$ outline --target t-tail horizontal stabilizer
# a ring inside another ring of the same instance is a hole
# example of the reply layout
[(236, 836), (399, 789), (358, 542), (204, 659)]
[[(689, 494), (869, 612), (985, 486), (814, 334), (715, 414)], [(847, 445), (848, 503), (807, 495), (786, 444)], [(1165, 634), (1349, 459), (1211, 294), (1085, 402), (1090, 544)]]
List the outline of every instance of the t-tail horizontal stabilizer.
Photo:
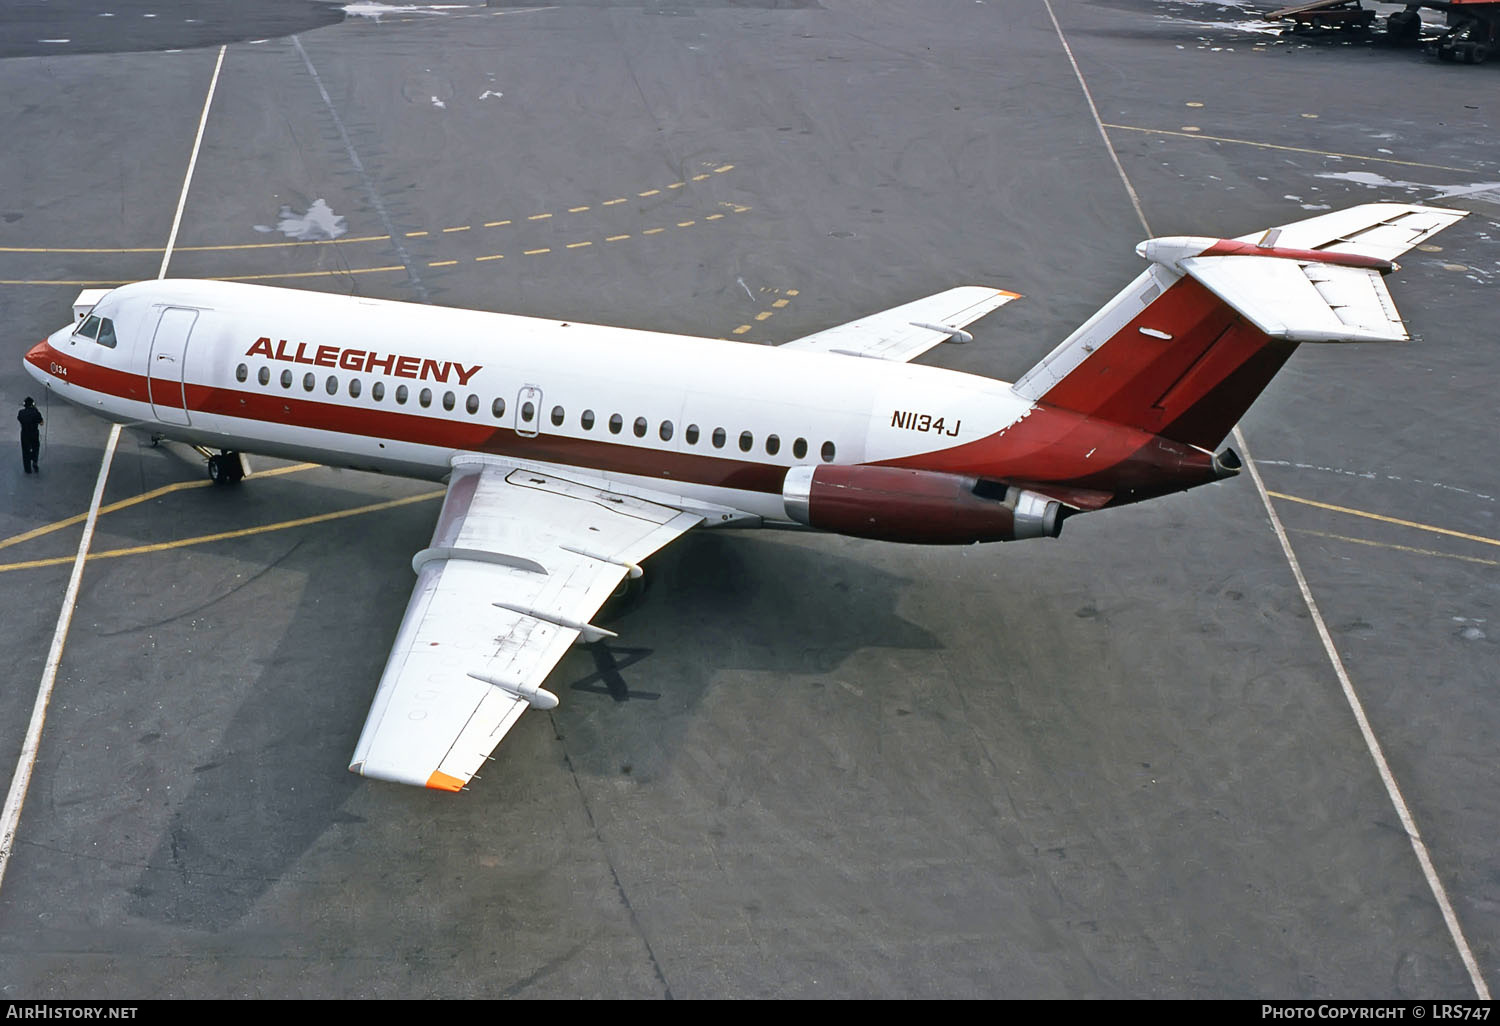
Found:
[(1368, 204), (1230, 240), (1202, 236), (1147, 239), (1136, 251), (1152, 265), (1013, 386), (1017, 395), (1209, 449), (1223, 438), (1300, 342), (1406, 341), (1410, 339), (1381, 276), (1393, 270), (1398, 256), (1465, 216), (1463, 211), (1398, 204)]

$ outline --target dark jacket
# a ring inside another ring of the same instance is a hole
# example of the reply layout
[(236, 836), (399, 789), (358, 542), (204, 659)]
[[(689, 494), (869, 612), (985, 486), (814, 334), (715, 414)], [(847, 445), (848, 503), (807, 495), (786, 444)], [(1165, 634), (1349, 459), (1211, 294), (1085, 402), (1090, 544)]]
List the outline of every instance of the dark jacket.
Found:
[(34, 406), (28, 406), (22, 408), (18, 413), (17, 418), (21, 425), (23, 439), (36, 440), (39, 436), (39, 427), (43, 422), (43, 418), (39, 410)]

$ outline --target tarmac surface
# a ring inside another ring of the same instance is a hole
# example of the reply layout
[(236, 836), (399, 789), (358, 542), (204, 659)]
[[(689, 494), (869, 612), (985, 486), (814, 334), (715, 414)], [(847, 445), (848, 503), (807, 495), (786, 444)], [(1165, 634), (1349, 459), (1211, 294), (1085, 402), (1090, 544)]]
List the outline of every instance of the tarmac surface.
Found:
[[(1154, 234), (1239, 234), (1369, 200), (1433, 202), (1473, 211), (1389, 279), (1413, 345), (1303, 347), (1241, 424), (1297, 561), (1454, 913), (1446, 923), (1250, 475), (1146, 505), (1071, 519), (1061, 540), (940, 550), (789, 533), (695, 532), (648, 561), (646, 591), (607, 620), (620, 640), (574, 650), (550, 678), (561, 707), (523, 717), (474, 788), (455, 797), (363, 780), (345, 770), (437, 512), (432, 484), (264, 460), (240, 488), (209, 488), (197, 454), (126, 432), (108, 478), (100, 517), (0, 899), (2, 997), (1469, 997), (1500, 979), (1500, 699), (1495, 281), (1500, 275), (1500, 74), (1357, 41), (1310, 45), (1263, 30), (1264, 4), (1051, 1), (983, 2), (658, 2), (374, 9), (333, 21), (325, 4), (256, 4), (258, 22), (201, 27), (168, 4), (73, 0), (6, 27), (0, 64), (0, 310), (3, 393), (20, 406), (23, 350), (63, 322), (80, 287), (157, 276), (220, 44), (224, 57), (169, 271), (776, 344), (956, 284), (991, 284), (1024, 294), (929, 362), (1013, 380), (1135, 275), (1141, 227), (1122, 170)], [(0, 759), (17, 765), (109, 427), (79, 409), (48, 403), (40, 476), (0, 471), (0, 600), (11, 664), (0, 700)]]

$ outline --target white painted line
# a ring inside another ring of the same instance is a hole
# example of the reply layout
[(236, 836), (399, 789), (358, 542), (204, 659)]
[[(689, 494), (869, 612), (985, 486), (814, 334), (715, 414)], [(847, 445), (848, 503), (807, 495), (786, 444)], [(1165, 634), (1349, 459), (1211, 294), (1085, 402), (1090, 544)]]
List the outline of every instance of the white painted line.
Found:
[[(3, 881), (38, 752), (47, 709), (54, 687), (77, 598), (83, 571), (121, 429), (118, 424), (112, 426), (107, 440), (78, 551), (73, 566), (18, 763), (0, 817), (0, 884)], [(202, 111), (185, 178), (158, 278), (164, 278), (176, 239), (202, 140), (210, 107), (227, 47), (221, 46)]]
[(201, 113), (197, 131), (178, 204), (175, 213), (170, 233), (158, 275), (158, 280), (164, 278), (174, 248), (194, 171), (199, 154), (208, 116), (227, 47), (221, 46)]
[(104, 490), (121, 427), (117, 424), (112, 426), (106, 445), (83, 534), (65, 593), (62, 606), (20, 756), (0, 818), (0, 883), (2, 883), (37, 755), (47, 707), (51, 698), (64, 645), (77, 597), (84, 565), (93, 534)]
[(1292, 547), (1285, 529), (1275, 509), (1255, 463), (1251, 458), (1246, 439), (1237, 425), (1233, 431), (1245, 466), (1250, 473), (1322, 643), (1390, 799), (1394, 806), (1479, 998), (1488, 1001), (1490, 993), (1427, 849), (1370, 724)]
[[(1250, 473), (1318, 634), (1389, 797), (1397, 812), (1424, 875), (1479, 998), (1488, 1001), (1491, 995), (1428, 851), (1365, 713), (1301, 568), (1300, 564), (1251, 455), (1243, 433), (1237, 424), (1232, 431), (1244, 465)], [(1056, 32), (1084, 94), (1097, 127), (1147, 236), (1153, 235), (1134, 188), (1124, 170), (1104, 127), (1088, 87), (1053, 11), (1050, 0), (1043, 0)]]

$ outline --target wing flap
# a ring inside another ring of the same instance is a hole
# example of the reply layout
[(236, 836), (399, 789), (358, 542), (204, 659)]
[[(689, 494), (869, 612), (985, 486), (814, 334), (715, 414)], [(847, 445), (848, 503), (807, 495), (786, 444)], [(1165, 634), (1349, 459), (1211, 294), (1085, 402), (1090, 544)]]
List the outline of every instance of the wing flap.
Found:
[(638, 497), (621, 495), (553, 473), (520, 468), (496, 457), (459, 455), (430, 547), (413, 559), (419, 576), (349, 768), (361, 775), (444, 790), (461, 790), (526, 708), (534, 704), (550, 709), (557, 699), (540, 686), (573, 643), (609, 635), (587, 623), (627, 574), (639, 574), (635, 563), (702, 521), (702, 517)]
[(977, 286), (962, 286), (852, 321), (784, 344), (783, 348), (831, 353), (906, 363), (949, 339), (969, 340), (964, 327), (1002, 305), (1018, 297), (1017, 293)]

